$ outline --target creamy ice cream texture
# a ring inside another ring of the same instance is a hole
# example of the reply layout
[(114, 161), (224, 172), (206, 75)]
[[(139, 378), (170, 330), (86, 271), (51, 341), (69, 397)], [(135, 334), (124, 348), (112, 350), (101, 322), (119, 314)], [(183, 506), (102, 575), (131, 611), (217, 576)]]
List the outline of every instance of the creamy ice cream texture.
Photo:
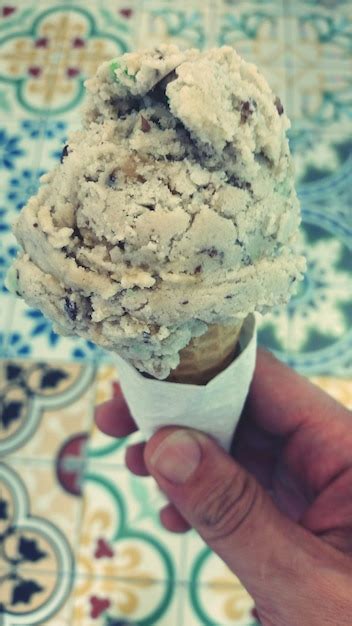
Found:
[(39, 308), (52, 320), (58, 333), (82, 336), (122, 356), (141, 370), (163, 380), (179, 362), (179, 352), (192, 338), (206, 332), (209, 324), (228, 324), (255, 311), (263, 312), (288, 300), (304, 270), (304, 261), (294, 250), (300, 219), (286, 131), (290, 125), (281, 104), (255, 66), (244, 61), (230, 46), (206, 51), (190, 50), (184, 52), (168, 44), (151, 50), (126, 54), (108, 63), (104, 63), (86, 84), (88, 98), (84, 113), (82, 130), (72, 133), (63, 151), (60, 165), (42, 178), (39, 193), (28, 201), (15, 226), (15, 234), (23, 249), (10, 271), (8, 284), (32, 306)]

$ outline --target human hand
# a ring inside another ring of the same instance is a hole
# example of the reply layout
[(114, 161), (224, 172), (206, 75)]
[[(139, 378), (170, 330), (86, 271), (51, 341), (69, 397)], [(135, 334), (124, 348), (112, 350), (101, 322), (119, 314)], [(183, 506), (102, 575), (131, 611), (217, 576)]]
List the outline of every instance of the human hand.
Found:
[[(263, 626), (352, 626), (352, 416), (350, 412), (316, 387), (263, 351), (259, 350), (256, 369), (245, 410), (245, 415), (237, 430), (231, 458), (210, 438), (194, 430), (169, 427), (161, 429), (145, 444), (138, 444), (127, 449), (126, 462), (131, 471), (140, 476), (152, 474), (170, 502), (161, 512), (162, 524), (171, 531), (182, 532), (192, 526), (240, 579), (254, 599)], [(121, 438), (137, 429), (122, 397), (118, 396), (97, 409), (96, 421), (102, 432)]]

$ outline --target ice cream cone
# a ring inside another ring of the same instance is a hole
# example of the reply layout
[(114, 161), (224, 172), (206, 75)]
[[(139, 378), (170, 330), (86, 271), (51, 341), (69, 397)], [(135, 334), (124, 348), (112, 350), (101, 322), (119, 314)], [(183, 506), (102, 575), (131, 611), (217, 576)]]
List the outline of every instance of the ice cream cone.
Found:
[(229, 365), (235, 356), (239, 337), (243, 324), (243, 320), (239, 320), (230, 325), (210, 325), (207, 332), (201, 336), (193, 339), (180, 353), (180, 363), (171, 373), (167, 380), (170, 382), (189, 384), (204, 385)]
[[(244, 321), (240, 333), (240, 322), (236, 324), (237, 332), (233, 326), (212, 326), (209, 331), (184, 349), (189, 353), (195, 344), (201, 343), (203, 348), (201, 355), (204, 363), (201, 367), (201, 375), (195, 376), (195, 369), (200, 363), (200, 353), (196, 365), (189, 363), (191, 374), (187, 373), (187, 384), (176, 384), (172, 381), (154, 379), (144, 376), (128, 361), (116, 356), (121, 388), (136, 423), (146, 439), (162, 427), (173, 425), (181, 427), (191, 427), (207, 434), (215, 439), (222, 446), (228, 450), (242, 411), (254, 370), (256, 351), (256, 324), (254, 315), (249, 315)], [(216, 354), (216, 363), (212, 359), (214, 350)], [(203, 382), (212, 377), (208, 385)], [(215, 375), (221, 371), (221, 376)]]

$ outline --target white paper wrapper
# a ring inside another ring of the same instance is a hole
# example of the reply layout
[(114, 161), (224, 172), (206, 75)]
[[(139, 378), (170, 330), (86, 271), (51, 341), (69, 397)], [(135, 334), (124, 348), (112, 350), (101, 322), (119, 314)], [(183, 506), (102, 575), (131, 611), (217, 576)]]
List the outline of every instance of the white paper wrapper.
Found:
[(146, 378), (129, 363), (117, 356), (117, 364), (121, 388), (131, 412), (141, 432), (147, 439), (161, 427), (171, 425), (190, 427), (205, 432), (217, 440), (221, 446), (228, 450), (241, 414), (255, 367), (256, 349), (256, 321), (254, 315), (249, 315), (243, 325), (240, 337), (241, 353), (229, 366), (204, 386), (181, 384), (150, 379)]

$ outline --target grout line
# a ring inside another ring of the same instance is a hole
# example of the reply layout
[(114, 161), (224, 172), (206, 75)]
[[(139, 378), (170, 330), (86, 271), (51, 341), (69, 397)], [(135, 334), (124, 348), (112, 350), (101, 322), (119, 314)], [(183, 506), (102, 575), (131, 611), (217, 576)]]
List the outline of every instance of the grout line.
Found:
[[(97, 580), (104, 581), (114, 581), (128, 583), (139, 583), (142, 581), (150, 581), (150, 577), (128, 576), (119, 576), (95, 574), (88, 574), (78, 571), (73, 568), (72, 570), (52, 569), (37, 567), (35, 568), (27, 567), (25, 572), (51, 577), (56, 577), (60, 576), (73, 578), (73, 583), (81, 581), (93, 581)], [(192, 580), (188, 579), (178, 579), (177, 576), (173, 579), (176, 586), (183, 588), (184, 592), (192, 584), (194, 584)], [(167, 578), (160, 578), (156, 577), (152, 579), (152, 585), (161, 585), (170, 583), (171, 579)], [(205, 588), (209, 587), (214, 588), (214, 584), (207, 582), (198, 582), (195, 586)], [(233, 583), (228, 583), (219, 585), (216, 587), (223, 589), (233, 589)]]
[(217, 45), (219, 35), (220, 17), (220, 10), (218, 1), (208, 0), (204, 7), (205, 13), (205, 27), (206, 31), (205, 44), (205, 49), (213, 47)]
[[(92, 430), (94, 422), (94, 410), (97, 387), (97, 372), (96, 370), (92, 385), (90, 397), (92, 401), (91, 404), (91, 412), (89, 416), (87, 416), (87, 420), (85, 428), (88, 435), (88, 444), (84, 448), (84, 454), (82, 458), (83, 468), (87, 467), (89, 461), (88, 454), (89, 442), (91, 438), (92, 434)], [(85, 504), (84, 481), (84, 471), (83, 473), (83, 478), (81, 488), (81, 494), (79, 510), (76, 519), (76, 526), (74, 533), (75, 543), (77, 547), (77, 553), (80, 547), (81, 541), (81, 529), (83, 524)]]
[[(186, 589), (185, 587), (184, 593), (180, 594), (177, 615), (177, 626), (184, 626), (184, 611), (185, 603), (187, 604), (188, 600), (185, 596)], [(180, 554), (180, 562), (187, 572), (188, 556), (189, 553), (188, 548), (188, 537), (189, 536), (185, 535), (181, 543)], [(191, 580), (184, 581), (188, 587)]]
[(13, 323), (16, 300), (14, 296), (10, 294), (9, 299), (10, 301), (6, 307), (5, 318), (5, 323), (3, 331), (3, 345), (0, 349), (0, 358), (7, 359), (8, 355), (9, 345), (9, 341), (11, 333)]

